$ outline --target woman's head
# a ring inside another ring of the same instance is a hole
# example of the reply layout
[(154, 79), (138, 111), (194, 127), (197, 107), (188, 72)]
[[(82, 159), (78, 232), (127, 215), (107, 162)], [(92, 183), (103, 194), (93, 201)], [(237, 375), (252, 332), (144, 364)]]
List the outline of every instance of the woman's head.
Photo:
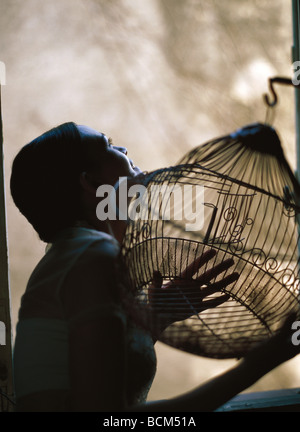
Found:
[(111, 184), (120, 176), (133, 176), (140, 171), (132, 165), (126, 154), (126, 149), (113, 146), (105, 135), (85, 126), (79, 126), (74, 123), (69, 122), (52, 129), (34, 140), (22, 148), (13, 162), (10, 186), (13, 199), (17, 207), (33, 226), (42, 240), (47, 242), (52, 241), (57, 232), (73, 224), (79, 219), (84, 218), (84, 210), (82, 202), (82, 176), (85, 175), (94, 189), (105, 182)]
[(111, 139), (106, 137), (106, 135), (91, 128), (83, 125), (78, 125), (77, 127), (80, 134), (81, 138), (84, 143), (90, 163), (89, 170), (89, 174), (92, 175), (94, 180), (98, 180), (98, 184), (108, 184), (113, 185), (118, 181), (119, 177), (125, 176), (128, 177), (133, 177), (141, 172), (139, 168), (134, 166), (132, 160), (127, 157), (127, 150), (126, 148), (114, 145)]

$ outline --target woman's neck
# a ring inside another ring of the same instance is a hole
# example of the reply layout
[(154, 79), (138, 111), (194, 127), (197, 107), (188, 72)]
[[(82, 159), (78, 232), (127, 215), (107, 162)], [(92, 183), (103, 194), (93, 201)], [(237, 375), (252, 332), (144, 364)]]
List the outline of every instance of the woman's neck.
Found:
[(86, 212), (83, 218), (76, 222), (76, 226), (82, 226), (88, 228), (94, 229), (98, 231), (104, 232), (111, 235), (121, 244), (123, 240), (125, 234), (126, 228), (126, 221), (114, 220), (109, 220), (101, 221), (92, 213)]

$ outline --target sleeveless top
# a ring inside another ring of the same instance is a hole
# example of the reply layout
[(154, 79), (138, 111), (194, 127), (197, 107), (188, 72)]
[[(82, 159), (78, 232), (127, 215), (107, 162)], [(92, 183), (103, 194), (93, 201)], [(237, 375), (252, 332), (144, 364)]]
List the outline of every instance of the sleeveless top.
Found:
[[(117, 257), (119, 250), (119, 246), (115, 239), (108, 234), (91, 229), (80, 227), (73, 227), (64, 230), (56, 237), (53, 243), (33, 272), (21, 301), (13, 355), (15, 392), (17, 399), (38, 392), (46, 390), (64, 390), (68, 391), (70, 387), (68, 355), (68, 338), (70, 323), (65, 317), (61, 297), (61, 291), (65, 278), (87, 250), (95, 244), (101, 258), (101, 252), (105, 255), (108, 246), (113, 251), (113, 255)], [(119, 301), (110, 304), (96, 305), (92, 310), (84, 311), (83, 320), (93, 315), (103, 316), (116, 315), (122, 319), (126, 328), (127, 372), (127, 402), (129, 406), (135, 404), (145, 402), (156, 371), (156, 358), (151, 335), (130, 320)], [(101, 259), (99, 259), (99, 265), (101, 270)]]

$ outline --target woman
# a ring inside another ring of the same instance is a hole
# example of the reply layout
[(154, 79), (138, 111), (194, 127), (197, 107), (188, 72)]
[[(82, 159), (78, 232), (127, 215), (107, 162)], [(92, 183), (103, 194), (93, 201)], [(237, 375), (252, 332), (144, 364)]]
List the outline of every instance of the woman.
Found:
[[(14, 160), (11, 178), (11, 192), (15, 203), (35, 229), (43, 241), (52, 244), (32, 274), (25, 293), (22, 298), (14, 352), (15, 385), (17, 401), (17, 410), (22, 411), (148, 411), (209, 411), (214, 410), (279, 364), (297, 354), (297, 349), (289, 341), (289, 322), (281, 333), (253, 351), (232, 370), (185, 395), (173, 399), (146, 404), (145, 401), (155, 373), (156, 359), (151, 335), (132, 321), (123, 308), (122, 293), (117, 275), (117, 258), (125, 224), (117, 220), (98, 220), (96, 213), (96, 207), (99, 201), (95, 192), (100, 185), (114, 185), (120, 177), (127, 177), (134, 182), (141, 172), (128, 157), (125, 148), (116, 146), (103, 134), (85, 126), (79, 126), (73, 123), (66, 123), (42, 135), (22, 149)], [(199, 285), (230, 268), (233, 262), (229, 259), (199, 280)], [(210, 285), (208, 294), (221, 290), (236, 279), (237, 274), (225, 276), (221, 283)], [(197, 263), (198, 269), (214, 256), (213, 251), (208, 251)], [(154, 274), (152, 293), (162, 289)], [(228, 300), (226, 295), (219, 295), (218, 303)]]

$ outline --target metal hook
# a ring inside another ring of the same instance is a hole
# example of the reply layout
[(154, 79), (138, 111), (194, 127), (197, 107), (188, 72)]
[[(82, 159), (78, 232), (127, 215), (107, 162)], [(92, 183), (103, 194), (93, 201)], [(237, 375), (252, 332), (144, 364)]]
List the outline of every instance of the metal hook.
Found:
[(274, 107), (277, 103), (278, 101), (278, 97), (275, 91), (274, 87), (274, 83), (293, 86), (295, 87), (299, 87), (299, 85), (294, 84), (292, 80), (289, 78), (279, 77), (269, 78), (269, 88), (272, 95), (273, 96), (273, 100), (271, 102), (269, 95), (267, 94), (264, 95), (264, 99), (266, 104), (270, 107)]

